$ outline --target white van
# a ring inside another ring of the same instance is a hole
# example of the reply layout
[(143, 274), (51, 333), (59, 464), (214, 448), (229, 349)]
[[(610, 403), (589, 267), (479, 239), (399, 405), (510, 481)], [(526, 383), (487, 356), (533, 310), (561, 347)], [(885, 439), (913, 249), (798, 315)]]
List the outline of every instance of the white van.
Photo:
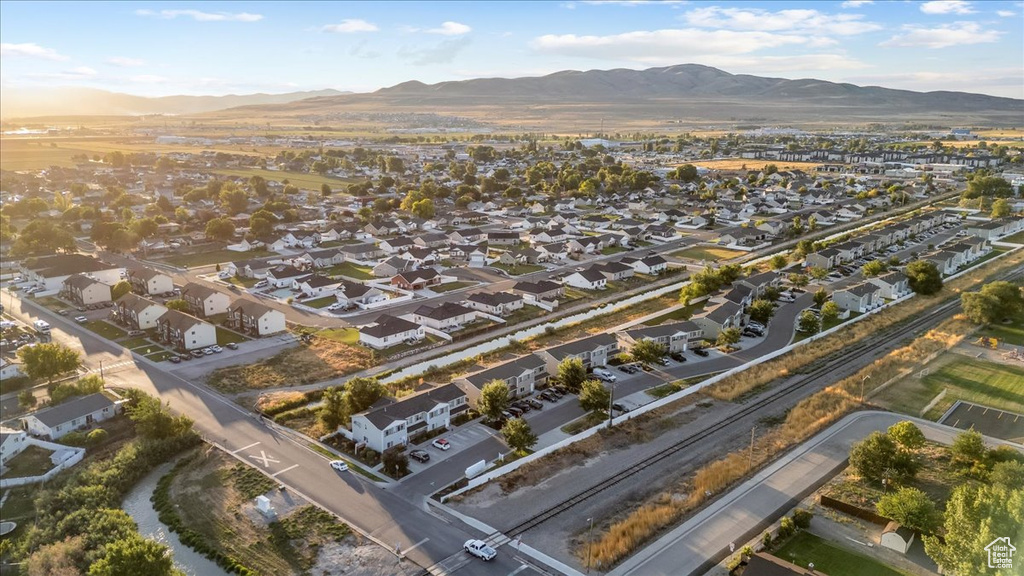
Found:
[(44, 333), (48, 333), (50, 330), (50, 325), (46, 321), (40, 320), (36, 320), (34, 323), (34, 327), (37, 332)]

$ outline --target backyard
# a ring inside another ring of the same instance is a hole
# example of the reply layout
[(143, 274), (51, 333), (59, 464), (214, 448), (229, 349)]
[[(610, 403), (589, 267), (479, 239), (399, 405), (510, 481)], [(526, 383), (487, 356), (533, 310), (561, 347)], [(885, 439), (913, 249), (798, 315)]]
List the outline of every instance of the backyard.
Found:
[(341, 276), (357, 280), (371, 280), (375, 278), (372, 273), (372, 268), (367, 266), (360, 266), (350, 262), (344, 262), (327, 268), (322, 272), (326, 275), (332, 277)]
[(430, 290), (436, 293), (443, 293), (457, 290), (475, 285), (475, 282), (463, 281), (458, 281), (445, 284), (442, 284), (430, 287)]
[(748, 253), (747, 252), (711, 246), (692, 246), (692, 247), (679, 251), (670, 254), (670, 256), (681, 258), (686, 258), (696, 260), (705, 260), (718, 261), (729, 260)]
[(50, 457), (53, 452), (49, 450), (33, 445), (29, 445), (26, 449), (16, 456), (5, 465), (7, 469), (5, 477), (12, 478), (36, 476), (44, 474), (53, 467)]
[(815, 571), (834, 576), (904, 576), (904, 573), (896, 570), (865, 556), (849, 552), (814, 535), (800, 531), (772, 555), (802, 567), (807, 567), (810, 563), (814, 564)]
[(216, 327), (217, 344), (221, 346), (231, 343), (240, 343), (249, 339), (242, 335), (227, 329), (220, 326)]
[(543, 266), (527, 264), (508, 265), (498, 262), (494, 262), (488, 266), (490, 266), (504, 271), (511, 275), (515, 276), (528, 274), (546, 269)]

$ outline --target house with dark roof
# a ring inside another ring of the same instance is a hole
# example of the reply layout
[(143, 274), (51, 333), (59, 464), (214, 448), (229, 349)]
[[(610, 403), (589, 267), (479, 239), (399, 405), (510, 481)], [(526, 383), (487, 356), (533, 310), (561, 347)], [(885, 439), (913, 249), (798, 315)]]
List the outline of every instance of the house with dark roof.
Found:
[(182, 288), (181, 297), (188, 305), (190, 313), (201, 318), (226, 313), (230, 302), (230, 297), (225, 293), (220, 292), (211, 286), (194, 282), (189, 282)]
[(346, 306), (361, 305), (367, 305), (386, 300), (387, 296), (381, 289), (364, 284), (343, 280), (335, 295), (339, 303), (341, 303)]
[(338, 250), (343, 253), (346, 261), (357, 262), (367, 262), (372, 261), (385, 255), (384, 251), (373, 243), (363, 243), (361, 244), (347, 245), (339, 247)]
[(421, 290), (429, 286), (440, 284), (441, 280), (440, 274), (433, 268), (422, 269), (402, 272), (394, 276), (391, 280), (391, 285), (406, 290)]
[(158, 338), (177, 351), (188, 351), (205, 348), (217, 344), (216, 329), (214, 325), (188, 314), (175, 310), (168, 310), (157, 319)]
[(830, 247), (805, 255), (805, 266), (819, 268), (826, 270), (830, 270), (837, 266), (840, 262), (839, 250), (833, 247)]
[(833, 301), (842, 309), (860, 313), (864, 313), (874, 309), (883, 304), (881, 296), (881, 288), (873, 283), (865, 282), (852, 285), (840, 290), (836, 290), (832, 295)]
[(381, 240), (378, 245), (385, 253), (393, 255), (406, 251), (414, 246), (413, 240), (404, 236), (400, 236), (396, 238)]
[(479, 396), (479, 391), (488, 383), (494, 380), (499, 380), (505, 382), (509, 389), (511, 397), (524, 397), (532, 393), (537, 385), (545, 383), (548, 377), (545, 361), (535, 354), (529, 354), (470, 375), (465, 376), (456, 380), (456, 384), (466, 392), (472, 405)]
[(60, 294), (64, 299), (81, 306), (95, 304), (102, 304), (111, 301), (111, 286), (83, 274), (75, 274), (66, 278), (63, 283)]
[(417, 268), (417, 263), (413, 260), (396, 256), (392, 256), (373, 266), (372, 273), (375, 277), (382, 278), (389, 278), (401, 273), (413, 270)]
[(121, 280), (122, 268), (102, 261), (93, 257), (80, 254), (59, 254), (27, 259), (21, 263), (21, 275), (27, 281), (32, 281), (44, 287), (44, 292), (56, 292), (60, 290), (65, 279), (75, 274), (87, 274), (108, 285), (112, 286)]
[(521, 295), (508, 292), (489, 293), (483, 292), (477, 292), (468, 296), (464, 301), (467, 307), (492, 315), (503, 317), (517, 310), (521, 309), (524, 305), (524, 299)]
[(535, 354), (545, 361), (545, 368), (548, 374), (556, 374), (558, 365), (565, 359), (576, 358), (581, 360), (585, 368), (590, 369), (607, 365), (608, 359), (619, 351), (617, 338), (612, 334), (605, 333), (591, 336), (542, 350)]
[(288, 288), (292, 287), (295, 280), (302, 278), (310, 274), (310, 272), (303, 270), (291, 265), (280, 265), (272, 268), (268, 271), (265, 278), (268, 284), (275, 288)]
[(293, 281), (292, 288), (300, 291), (304, 298), (312, 298), (333, 295), (342, 283), (341, 279), (332, 278), (321, 274), (312, 274), (298, 278)]
[(743, 573), (744, 576), (829, 576), (820, 570), (801, 567), (780, 558), (764, 552), (757, 552), (748, 560), (747, 565)]
[(748, 277), (739, 279), (736, 283), (741, 286), (749, 287), (752, 291), (752, 299), (756, 299), (762, 297), (768, 287), (779, 287), (782, 277), (778, 272), (772, 271), (761, 272)]
[(42, 409), (24, 416), (21, 420), (26, 431), (33, 436), (49, 440), (56, 440), (73, 431), (90, 427), (94, 424), (114, 417), (118, 412), (118, 405), (102, 393), (96, 393), (68, 400), (58, 405)]
[(635, 271), (632, 267), (621, 262), (606, 262), (606, 263), (594, 265), (591, 268), (598, 271), (604, 275), (608, 281), (617, 281), (632, 277)]
[(658, 255), (649, 255), (642, 258), (628, 257), (621, 258), (620, 262), (630, 266), (638, 273), (650, 275), (656, 275), (664, 272), (667, 268), (667, 261), (662, 257)]
[(379, 350), (382, 350), (404, 342), (413, 340), (418, 341), (424, 339), (424, 332), (423, 327), (413, 322), (397, 317), (386, 314), (382, 314), (374, 323), (360, 328), (359, 333), (360, 344)]
[(513, 294), (518, 294), (523, 296), (527, 300), (540, 300), (547, 301), (556, 300), (563, 295), (564, 291), (562, 286), (554, 282), (547, 280), (540, 280), (536, 282), (522, 281), (516, 282), (512, 289)]
[(473, 322), (477, 319), (477, 311), (455, 302), (447, 302), (437, 305), (428, 304), (419, 306), (412, 314), (412, 321), (422, 326), (443, 331), (457, 330), (466, 324)]
[(703, 329), (694, 322), (690, 321), (675, 322), (651, 326), (643, 326), (620, 331), (615, 334), (618, 340), (619, 346), (622, 350), (629, 350), (633, 345), (642, 340), (649, 340), (664, 346), (667, 353), (683, 352), (689, 349), (691, 343), (702, 339), (704, 335)]
[(721, 331), (730, 328), (739, 328), (743, 322), (743, 307), (737, 303), (726, 301), (712, 308), (705, 310), (700, 314), (692, 318), (693, 322), (703, 330), (705, 339), (715, 340)]
[(166, 306), (129, 292), (116, 301), (117, 319), (123, 324), (131, 329), (138, 330), (145, 330), (157, 327), (157, 320), (168, 310)]
[(586, 270), (574, 272), (566, 276), (563, 280), (564, 284), (570, 286), (587, 290), (602, 290), (606, 288), (608, 279), (596, 265)]
[(466, 393), (456, 385), (452, 383), (398, 400), (383, 399), (368, 410), (352, 416), (351, 423), (351, 439), (379, 452), (398, 446), (408, 445), (410, 437), (451, 426), (451, 417), (470, 409)]
[(266, 336), (286, 331), (286, 321), (284, 313), (259, 302), (245, 299), (237, 299), (228, 309), (227, 325), (244, 334), (252, 336)]
[(890, 299), (897, 299), (910, 294), (909, 281), (907, 277), (901, 272), (897, 271), (893, 271), (876, 277), (868, 278), (867, 282), (876, 286), (880, 289), (880, 297)]
[(169, 293), (174, 290), (173, 280), (168, 274), (147, 268), (131, 268), (127, 270), (127, 279), (132, 287), (132, 291), (140, 295), (155, 295)]
[(519, 232), (505, 231), (492, 231), (487, 233), (487, 241), (489, 245), (496, 246), (512, 246), (520, 244), (522, 240)]

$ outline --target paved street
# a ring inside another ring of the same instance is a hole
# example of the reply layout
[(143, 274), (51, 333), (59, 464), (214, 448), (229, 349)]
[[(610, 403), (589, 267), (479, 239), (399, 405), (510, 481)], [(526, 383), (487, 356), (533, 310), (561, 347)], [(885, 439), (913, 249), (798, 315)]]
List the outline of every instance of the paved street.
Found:
[[(850, 447), (874, 431), (883, 431), (898, 421), (911, 420), (921, 428), (928, 440), (949, 445), (961, 430), (925, 420), (887, 412), (867, 411), (851, 414), (788, 453), (735, 489), (727, 493), (683, 524), (634, 555), (609, 573), (610, 576), (684, 576), (703, 573), (727, 556), (730, 541), (738, 548), (761, 532), (779, 516), (783, 514), (845, 467)], [(986, 438), (988, 445), (1007, 444), (1024, 452), (1024, 447), (996, 439)]]

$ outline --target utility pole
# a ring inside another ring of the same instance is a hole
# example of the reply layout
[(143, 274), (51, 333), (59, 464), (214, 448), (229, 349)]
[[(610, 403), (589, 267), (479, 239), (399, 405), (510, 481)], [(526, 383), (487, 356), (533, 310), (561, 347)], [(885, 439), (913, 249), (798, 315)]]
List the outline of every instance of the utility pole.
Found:
[(866, 380), (870, 378), (870, 373), (869, 375), (865, 375), (862, 379), (861, 389), (860, 394), (860, 403), (864, 404), (865, 396), (865, 384)]
[(103, 370), (103, 361), (102, 358), (99, 362), (101, 381), (105, 382), (105, 380)]
[(593, 517), (588, 518), (590, 525), (588, 533), (588, 547), (586, 567), (586, 573), (589, 574), (591, 565), (592, 542), (593, 521)]
[(748, 469), (752, 469), (753, 465), (753, 456), (754, 444), (756, 425), (752, 426), (748, 460)]
[(609, 418), (609, 426), (608, 424), (609, 430), (613, 425), (613, 417), (612, 408), (614, 396), (615, 384), (610, 382), (610, 395), (608, 408)]

